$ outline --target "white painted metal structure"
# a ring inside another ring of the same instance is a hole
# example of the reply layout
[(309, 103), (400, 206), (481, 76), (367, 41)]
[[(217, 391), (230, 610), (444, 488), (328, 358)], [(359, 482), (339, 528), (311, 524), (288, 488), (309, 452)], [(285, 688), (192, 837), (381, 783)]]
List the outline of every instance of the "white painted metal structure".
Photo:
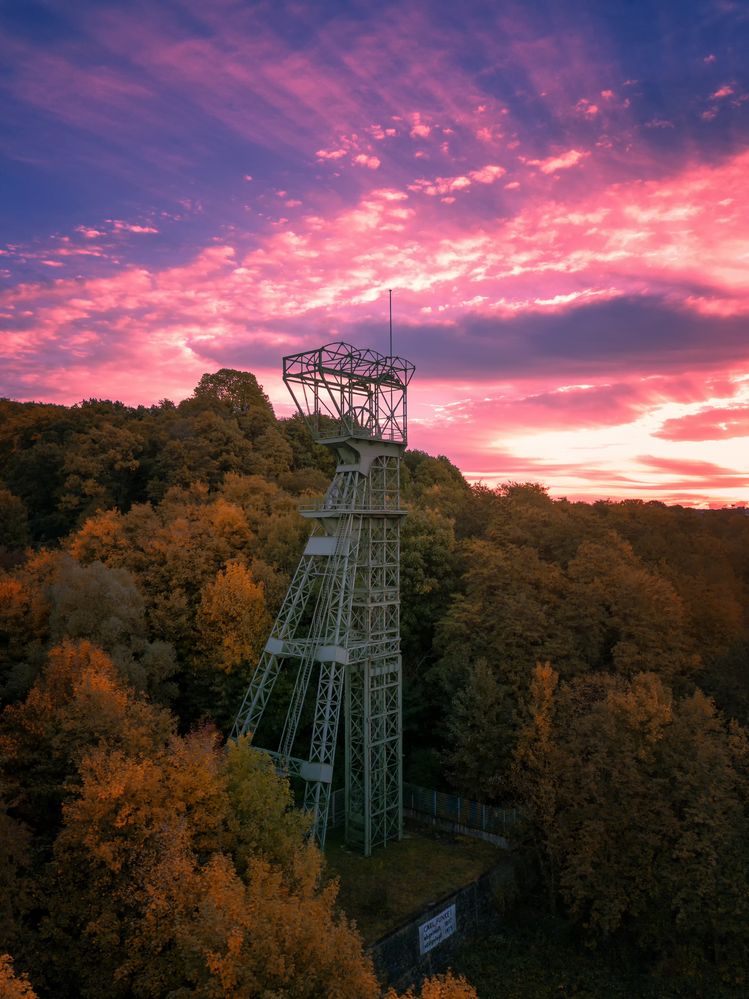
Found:
[[(346, 839), (365, 853), (402, 835), (402, 711), (399, 605), (400, 464), (407, 437), (406, 389), (415, 369), (409, 361), (336, 343), (284, 358), (284, 379), (316, 439), (336, 450), (339, 464), (322, 504), (302, 511), (315, 525), (237, 717), (233, 734), (255, 733), (279, 677), (285, 670), (294, 676), (278, 750), (271, 753), (283, 770), (305, 780), (304, 806), (314, 814), (314, 835), (324, 845), (340, 714), (345, 703), (345, 767)], [(296, 744), (312, 707), (309, 755), (299, 756)], [(308, 695), (311, 683), (317, 688), (313, 703)]]

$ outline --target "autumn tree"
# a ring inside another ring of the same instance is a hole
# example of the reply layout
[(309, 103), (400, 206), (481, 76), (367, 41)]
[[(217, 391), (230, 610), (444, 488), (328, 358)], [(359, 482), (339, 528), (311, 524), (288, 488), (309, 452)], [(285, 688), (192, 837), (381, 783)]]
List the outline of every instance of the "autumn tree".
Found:
[(261, 857), (291, 874), (300, 860), (300, 855), (307, 851), (306, 838), (311, 826), (310, 816), (296, 809), (292, 792), (287, 780), (279, 775), (269, 756), (251, 749), (249, 736), (227, 744), (224, 772), (231, 807), (228, 821), (229, 847), (238, 872), (243, 876), (255, 858)]
[(48, 664), (22, 703), (7, 706), (0, 717), (0, 772), (9, 802), (13, 801), (16, 818), (23, 820), (43, 842), (50, 843), (59, 825), (62, 801), (74, 784), (81, 759), (91, 746), (101, 744), (124, 748), (131, 753), (148, 753), (172, 730), (173, 722), (169, 715), (138, 697), (125, 686), (110, 658), (89, 642), (67, 640), (50, 651)]
[(197, 625), (202, 661), (228, 673), (242, 664), (256, 662), (272, 623), (266, 608), (263, 587), (257, 584), (245, 566), (238, 562), (231, 562), (203, 587), (197, 617)]
[(13, 960), (9, 954), (1, 954), (0, 959), (0, 999), (38, 999), (27, 976), (21, 973), (16, 973), (13, 966)]
[(445, 974), (427, 978), (415, 993), (412, 988), (397, 996), (395, 990), (391, 989), (385, 994), (385, 999), (479, 999), (476, 990), (461, 976), (456, 976), (449, 971)]
[(161, 700), (167, 699), (175, 693), (168, 680), (176, 669), (174, 650), (165, 642), (149, 642), (144, 602), (131, 574), (123, 568), (110, 568), (98, 561), (83, 567), (66, 553), (59, 551), (42, 551), (34, 556), (10, 577), (0, 581), (0, 591), (6, 591), (7, 601), (0, 611), (0, 633), (8, 636), (4, 656), (7, 660), (8, 694), (18, 694), (27, 691), (41, 667), (47, 649), (65, 639), (85, 638), (110, 655), (125, 681)]
[(581, 667), (570, 628), (566, 623), (568, 583), (562, 570), (554, 564), (543, 562), (533, 548), (498, 547), (487, 541), (471, 541), (464, 546), (465, 570), (463, 577), (463, 592), (456, 595), (438, 629), (437, 642), (442, 654), (439, 675), (449, 698), (465, 681), (465, 664), (483, 658), (501, 668), (504, 682), (509, 683), (519, 696), (526, 691), (531, 669), (537, 660), (551, 660), (560, 671), (575, 672)]
[(624, 937), (687, 974), (716, 968), (725, 980), (743, 985), (749, 966), (745, 934), (749, 880), (749, 799), (747, 795), (747, 733), (734, 722), (727, 726), (703, 693), (676, 699), (656, 674), (639, 674), (631, 679), (603, 674), (573, 679), (555, 689), (554, 673), (541, 667), (534, 676), (528, 721), (521, 731), (515, 762), (516, 785), (539, 850), (550, 894), (563, 900), (571, 917), (595, 940)]
[(434, 509), (449, 517), (459, 517), (470, 498), (470, 489), (458, 468), (443, 455), (435, 458), (420, 450), (407, 450), (404, 456), (403, 469), (403, 489), (404, 499), (408, 502), (414, 502), (423, 508)]
[(583, 661), (593, 670), (608, 669), (628, 675), (656, 668), (669, 683), (681, 675), (692, 673), (699, 667), (699, 658), (689, 638), (685, 611), (681, 600), (669, 582), (658, 574), (645, 568), (627, 543), (611, 533), (603, 543), (584, 541), (567, 567), (570, 583), (567, 610), (570, 631), (574, 634)]
[[(174, 736), (160, 749), (143, 758), (100, 746), (82, 760), (80, 790), (64, 807), (65, 824), (57, 840), (49, 882), (50, 914), (45, 930), (55, 969), (75, 968), (77, 995), (158, 996), (182, 988), (189, 994), (226, 997), (281, 993), (313, 997), (330, 994), (357, 999), (377, 995), (376, 981), (357, 934), (335, 909), (336, 884), (321, 884), (321, 854), (303, 840), (304, 825), (289, 805), (288, 793), (266, 767), (241, 757), (253, 753), (245, 743), (235, 748), (226, 763), (209, 730), (184, 738)], [(258, 831), (244, 829), (247, 819), (262, 826)], [(62, 995), (67, 988), (58, 976)]]
[(230, 560), (244, 557), (252, 550), (253, 536), (242, 509), (220, 497), (211, 497), (206, 487), (197, 485), (188, 490), (171, 489), (156, 509), (146, 504), (133, 507), (126, 515), (108, 512), (89, 519), (69, 541), (70, 552), (81, 562), (87, 564), (98, 560), (112, 568), (123, 568), (132, 573), (146, 602), (148, 624), (152, 637), (174, 644), (182, 663), (188, 662), (196, 641), (195, 618), (203, 586)]
[(520, 802), (528, 821), (528, 827), (537, 861), (543, 873), (552, 910), (556, 904), (559, 852), (556, 840), (556, 818), (558, 806), (557, 780), (559, 763), (556, 739), (556, 700), (559, 677), (549, 663), (538, 663), (533, 670), (527, 696), (524, 703), (512, 768), (512, 780)]
[(494, 490), (494, 502), (482, 504), (487, 513), (483, 534), (497, 546), (533, 546), (541, 559), (565, 567), (583, 540), (597, 540), (606, 530), (587, 504), (573, 504), (563, 500), (553, 500), (544, 486), (533, 482), (509, 482)]

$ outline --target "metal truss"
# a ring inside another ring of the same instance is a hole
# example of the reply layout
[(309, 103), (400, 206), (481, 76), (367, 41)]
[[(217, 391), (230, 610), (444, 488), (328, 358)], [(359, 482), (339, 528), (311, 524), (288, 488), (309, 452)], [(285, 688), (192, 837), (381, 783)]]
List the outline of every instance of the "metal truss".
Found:
[(321, 441), (344, 435), (405, 443), (407, 418), (406, 390), (415, 366), (402, 358), (382, 355), (372, 349), (358, 349), (345, 342), (329, 344), (318, 349), (287, 356), (283, 360), (283, 378), (289, 390), (316, 437)]
[[(284, 379), (316, 438), (336, 450), (339, 466), (321, 504), (300, 511), (316, 523), (235, 721), (233, 737), (256, 732), (280, 674), (287, 669), (294, 678), (278, 749), (271, 752), (280, 769), (305, 781), (304, 806), (314, 814), (313, 834), (324, 845), (341, 708), (345, 717), (345, 788), (347, 841), (368, 856), (374, 848), (402, 835), (402, 712), (399, 593), (400, 507), (400, 462), (407, 438), (406, 389), (414, 370), (410, 362), (340, 343), (284, 358)], [(298, 745), (309, 731), (309, 750), (305, 755)]]

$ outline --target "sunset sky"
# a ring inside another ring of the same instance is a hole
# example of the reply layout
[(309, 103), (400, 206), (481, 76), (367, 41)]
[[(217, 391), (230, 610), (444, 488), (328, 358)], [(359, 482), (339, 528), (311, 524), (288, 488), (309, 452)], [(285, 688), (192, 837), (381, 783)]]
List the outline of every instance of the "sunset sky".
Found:
[(292, 412), (280, 375), (281, 355), (341, 339), (387, 352), (387, 288), (393, 288), (395, 349), (417, 365), (410, 391), (410, 445), (448, 456), (473, 481), (541, 480), (554, 496), (662, 499), (667, 502), (719, 505), (749, 501), (749, 3), (726, 0), (532, 0), (513, 2), (253, 2), (249, 0), (7, 1), (0, 6), (0, 117), (2, 166), (0, 252), (0, 396), (69, 403), (93, 396), (145, 404), (188, 396), (203, 373), (230, 366), (255, 372), (281, 416)]

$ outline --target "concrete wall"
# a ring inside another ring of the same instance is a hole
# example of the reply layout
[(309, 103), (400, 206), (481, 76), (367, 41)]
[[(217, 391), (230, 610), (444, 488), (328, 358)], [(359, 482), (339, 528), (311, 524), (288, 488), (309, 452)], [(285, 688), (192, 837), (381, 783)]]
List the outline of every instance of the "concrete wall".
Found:
[[(491, 927), (516, 897), (517, 891), (514, 863), (509, 859), (504, 861), (475, 881), (432, 903), (415, 917), (380, 939), (369, 948), (378, 976), (384, 987), (393, 986), (400, 990), (419, 983), (424, 977), (447, 970), (456, 950)], [(436, 918), (454, 903), (456, 931), (425, 954), (421, 953), (419, 929), (428, 921)]]

